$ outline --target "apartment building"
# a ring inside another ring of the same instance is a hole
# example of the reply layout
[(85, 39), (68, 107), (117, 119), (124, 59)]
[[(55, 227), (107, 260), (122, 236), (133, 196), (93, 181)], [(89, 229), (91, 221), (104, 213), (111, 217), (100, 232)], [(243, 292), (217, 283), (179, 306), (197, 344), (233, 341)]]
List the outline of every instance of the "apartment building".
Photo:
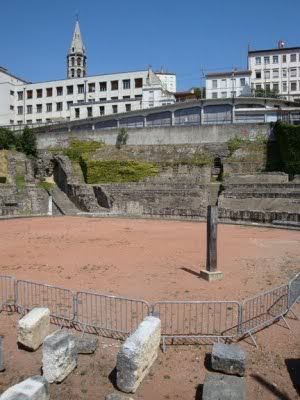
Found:
[(124, 72), (91, 76), (87, 76), (87, 59), (85, 47), (82, 38), (78, 21), (76, 21), (73, 37), (67, 56), (67, 79), (35, 83), (30, 83), (13, 75), (4, 68), (0, 68), (0, 125), (53, 123), (51, 122), (96, 117), (110, 114), (121, 113), (143, 108), (156, 107), (162, 105), (175, 103), (175, 97), (173, 93), (176, 89), (176, 74), (161, 72), (157, 74), (150, 69), (128, 72)]
[(253, 91), (265, 93), (277, 93), (279, 96), (288, 100), (293, 100), (300, 101), (300, 47), (284, 47), (283, 41), (279, 41), (277, 48), (261, 50), (252, 50), (248, 51), (248, 69), (251, 70), (251, 82)]
[(247, 70), (232, 70), (234, 71), (222, 72), (213, 72), (206, 75), (206, 99), (231, 98), (243, 96), (246, 97), (251, 95), (251, 71)]

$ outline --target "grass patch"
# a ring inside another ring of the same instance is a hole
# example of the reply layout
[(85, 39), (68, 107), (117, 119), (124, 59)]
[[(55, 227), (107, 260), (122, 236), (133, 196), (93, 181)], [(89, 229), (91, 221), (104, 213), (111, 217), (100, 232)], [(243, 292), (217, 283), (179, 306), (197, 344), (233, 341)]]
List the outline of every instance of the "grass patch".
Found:
[(55, 185), (55, 184), (50, 182), (44, 181), (40, 181), (37, 185), (38, 187), (47, 191), (51, 191)]
[(68, 148), (62, 151), (64, 155), (68, 156), (71, 160), (75, 162), (79, 162), (84, 155), (86, 157), (97, 150), (97, 149), (102, 148), (105, 144), (102, 142), (91, 141), (87, 141), (73, 140), (70, 144)]
[(25, 176), (23, 175), (16, 175), (15, 179), (16, 185), (18, 189), (18, 190), (23, 191), (26, 185), (25, 178)]
[(157, 175), (159, 173), (159, 169), (157, 165), (148, 162), (128, 161), (106, 160), (89, 160), (86, 158), (81, 158), (81, 166), (86, 183), (90, 184), (105, 183), (116, 183), (137, 182), (146, 178)]
[(229, 149), (230, 156), (232, 156), (235, 151), (242, 148), (248, 149), (252, 151), (256, 151), (261, 150), (265, 148), (268, 140), (264, 135), (257, 135), (254, 140), (245, 139), (238, 136), (236, 136), (232, 138), (227, 141), (228, 151)]

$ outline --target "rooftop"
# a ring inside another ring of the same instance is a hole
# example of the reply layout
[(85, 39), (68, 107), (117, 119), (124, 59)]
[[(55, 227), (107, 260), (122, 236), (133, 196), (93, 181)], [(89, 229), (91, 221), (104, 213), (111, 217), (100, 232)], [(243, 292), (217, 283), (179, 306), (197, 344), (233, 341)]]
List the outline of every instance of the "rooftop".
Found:
[(247, 70), (231, 70), (233, 71), (215, 72), (208, 73), (207, 72), (206, 77), (227, 77), (238, 76), (251, 75), (251, 71)]
[(284, 53), (288, 51), (300, 51), (300, 47), (284, 47), (280, 48), (267, 49), (261, 50), (250, 50), (248, 51), (248, 55), (254, 54), (267, 53)]

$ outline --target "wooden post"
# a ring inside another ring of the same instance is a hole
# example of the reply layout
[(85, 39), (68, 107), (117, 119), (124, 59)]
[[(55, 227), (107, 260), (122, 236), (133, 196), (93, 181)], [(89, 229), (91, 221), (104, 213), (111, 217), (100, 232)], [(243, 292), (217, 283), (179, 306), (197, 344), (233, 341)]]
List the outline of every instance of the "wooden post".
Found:
[(223, 278), (223, 273), (217, 270), (217, 237), (218, 215), (218, 207), (209, 205), (207, 211), (207, 244), (206, 265), (206, 269), (200, 271), (200, 277), (208, 281), (219, 280)]
[(218, 214), (218, 206), (208, 206), (207, 213), (207, 246), (206, 267), (207, 271), (214, 272), (217, 270), (217, 236)]

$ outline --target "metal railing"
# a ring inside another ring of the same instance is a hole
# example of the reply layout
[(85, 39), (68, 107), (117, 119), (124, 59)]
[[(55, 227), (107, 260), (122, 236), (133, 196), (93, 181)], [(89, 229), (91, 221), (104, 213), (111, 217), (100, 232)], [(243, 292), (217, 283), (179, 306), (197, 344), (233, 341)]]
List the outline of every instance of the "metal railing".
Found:
[(300, 272), (286, 284), (256, 295), (241, 302), (235, 301), (161, 301), (151, 304), (146, 301), (117, 296), (80, 291), (76, 292), (55, 286), (17, 279), (9, 276), (0, 276), (0, 311), (14, 309), (22, 315), (35, 307), (46, 307), (50, 309), (50, 314), (54, 323), (67, 322), (73, 327), (85, 331), (90, 328), (95, 332), (110, 337), (123, 339), (135, 330), (147, 315), (157, 315), (161, 319), (163, 347), (167, 339), (181, 339), (179, 340), (207, 338), (215, 340), (229, 340), (238, 339), (250, 335), (255, 345), (257, 345), (253, 336), (254, 332), (265, 327), (282, 318), (288, 327), (287, 322), (284, 317), (290, 311), (299, 319), (292, 308), (300, 299)]

